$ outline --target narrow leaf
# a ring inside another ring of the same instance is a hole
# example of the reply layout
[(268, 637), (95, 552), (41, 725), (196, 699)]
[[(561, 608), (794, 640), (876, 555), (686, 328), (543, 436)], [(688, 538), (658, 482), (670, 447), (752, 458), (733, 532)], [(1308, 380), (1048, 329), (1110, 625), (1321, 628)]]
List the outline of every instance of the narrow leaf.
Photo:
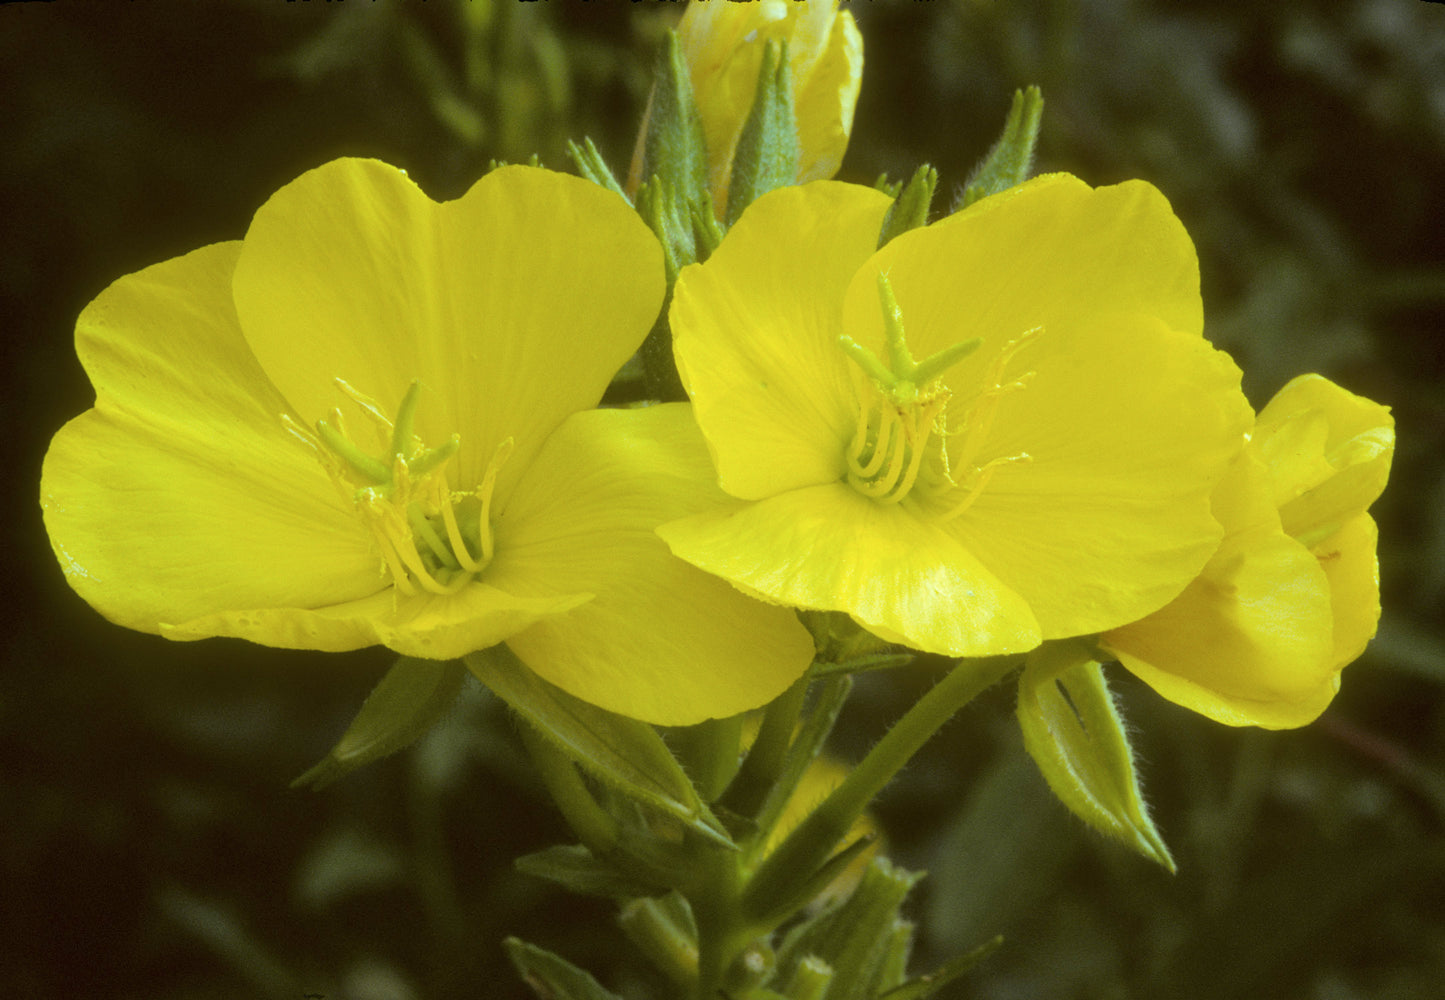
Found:
[(614, 865), (599, 860), (583, 845), (557, 845), (516, 859), (514, 865), (521, 872), (553, 882), (576, 894), (602, 897), (612, 899), (624, 899), (653, 895), (665, 890), (665, 886), (638, 879), (618, 871)]
[(428, 731), (454, 704), (467, 673), (459, 661), (440, 661), (401, 657), (368, 696), (358, 714), (341, 738), (324, 759), (292, 782), (292, 788), (307, 786), (320, 789), (362, 766), (406, 747)]
[(647, 724), (606, 711), (574, 697), (538, 677), (502, 644), (463, 658), (468, 668), (545, 739), (581, 767), (584, 771), (622, 795), (681, 820), (690, 830), (723, 847), (735, 846), (698, 797), (695, 788), (656, 730)]
[(950, 960), (934, 972), (910, 981), (881, 995), (880, 1000), (924, 1000), (972, 969), (1001, 946), (1003, 942), (1003, 936), (996, 936), (991, 940), (963, 955)]
[(508, 955), (519, 974), (540, 1000), (622, 1000), (617, 995), (605, 989), (588, 973), (578, 968), (555, 954), (515, 938), (506, 938), (503, 943)]

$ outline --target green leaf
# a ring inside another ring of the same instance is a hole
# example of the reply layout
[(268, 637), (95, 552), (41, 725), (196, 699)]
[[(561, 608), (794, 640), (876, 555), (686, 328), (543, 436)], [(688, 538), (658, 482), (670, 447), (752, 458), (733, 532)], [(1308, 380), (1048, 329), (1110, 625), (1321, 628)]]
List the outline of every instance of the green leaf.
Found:
[(576, 894), (602, 897), (612, 899), (626, 899), (657, 894), (666, 890), (667, 886), (635, 878), (619, 871), (615, 865), (598, 859), (587, 847), (580, 845), (557, 845), (516, 859), (514, 865), (520, 872), (551, 881)]
[(368, 696), (358, 714), (341, 738), (324, 759), (292, 782), (291, 788), (309, 786), (319, 789), (362, 766), (406, 747), (428, 731), (454, 704), (467, 673), (459, 661), (441, 661), (401, 657)]
[(749, 204), (764, 193), (796, 182), (798, 174), (799, 144), (793, 97), (793, 88), (786, 44), (770, 40), (765, 48), (752, 107), (740, 133), (734, 155), (727, 199), (727, 220), (729, 225), (735, 222)]
[(914, 979), (882, 994), (878, 1000), (924, 1000), (969, 971), (1003, 944), (1003, 936), (997, 936), (991, 940), (963, 955), (950, 960), (934, 972)]
[(1001, 135), (984, 159), (976, 166), (967, 183), (963, 194), (954, 210), (963, 209), (986, 197), (1022, 183), (1026, 180), (1031, 169), (1043, 108), (1043, 101), (1039, 87), (1032, 86), (1022, 91), (1016, 91)]
[(696, 790), (659, 735), (650, 725), (603, 710), (572, 696), (538, 677), (502, 644), (463, 658), (470, 671), (535, 729), (538, 734), (587, 773), (621, 795), (680, 820), (692, 831), (722, 847), (736, 847), (696, 794)]
[(503, 943), (508, 955), (519, 974), (540, 1000), (622, 1000), (619, 996), (605, 989), (590, 975), (555, 954), (510, 936)]
[(1136, 777), (1132, 752), (1125, 729), (1100, 666), (1086, 646), (1075, 642), (1046, 643), (1028, 657), (1020, 683), (1017, 713), (1026, 746), (1057, 797), (1077, 815), (1102, 833), (1119, 839), (1173, 872), (1176, 865), (1148, 815)]

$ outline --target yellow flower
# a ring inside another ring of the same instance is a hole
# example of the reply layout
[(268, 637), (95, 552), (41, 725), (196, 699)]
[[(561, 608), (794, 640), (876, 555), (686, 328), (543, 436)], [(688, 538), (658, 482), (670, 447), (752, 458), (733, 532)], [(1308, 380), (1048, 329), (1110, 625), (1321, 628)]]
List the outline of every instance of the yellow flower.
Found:
[(1073, 177), (1056, 174), (1034, 180), (874, 250), (889, 200), (872, 189), (830, 182), (774, 191), (749, 208), (708, 261), (682, 271), (670, 317), (678, 363), (731, 507), (694, 515), (658, 529), (679, 556), (771, 601), (807, 608), (843, 611), (882, 638), (949, 655), (980, 656), (1027, 650), (1045, 639), (1097, 632), (1138, 618), (1175, 597), (1217, 548), (1222, 531), (1210, 512), (1210, 493), (1243, 444), (1249, 416), (1233, 363), (1203, 340), (1196, 256), (1187, 235), (1159, 192), (1140, 181), (1094, 191)]
[(540, 675), (589, 702), (648, 721), (682, 724), (730, 714), (769, 701), (807, 668), (812, 643), (786, 612), (757, 604), (671, 557), (652, 532), (658, 522), (709, 508), (719, 498), (698, 432), (685, 405), (630, 411), (592, 411), (617, 367), (638, 347), (661, 305), (663, 277), (659, 245), (621, 198), (579, 179), (524, 166), (497, 169), (456, 201), (437, 205), (397, 170), (375, 161), (342, 159), (310, 172), (278, 192), (259, 210), (244, 240), (210, 246), (118, 280), (81, 314), (76, 347), (97, 391), (96, 406), (57, 433), (44, 464), (41, 499), (52, 544), (71, 585), (117, 624), (178, 639), (230, 635), (280, 647), (344, 650), (380, 643), (412, 657), (451, 658), (504, 641)]
[[(708, 149), (709, 186), (718, 216), (725, 216), (734, 151), (753, 102), (766, 45), (769, 40), (787, 41), (799, 143), (798, 183), (830, 178), (836, 174), (847, 146), (861, 83), (863, 42), (851, 13), (837, 11), (837, 0), (759, 0), (742, 3), (729, 0), (695, 0), (689, 4), (677, 29)], [(639, 139), (631, 183), (635, 189), (640, 168), (641, 143)]]
[(1214, 508), (1226, 531), (1225, 540), (1199, 576), (1175, 601), (1147, 618), (1103, 635), (1101, 645), (1168, 699), (1226, 724), (1284, 728), (1305, 725), (1320, 715), (1339, 688), (1341, 669), (1361, 653), (1376, 629), (1380, 612), (1375, 523), (1365, 511), (1385, 487), (1394, 446), (1393, 423), (1387, 408), (1350, 393), (1316, 374), (1289, 382), (1260, 413), (1249, 445), (1216, 491)]

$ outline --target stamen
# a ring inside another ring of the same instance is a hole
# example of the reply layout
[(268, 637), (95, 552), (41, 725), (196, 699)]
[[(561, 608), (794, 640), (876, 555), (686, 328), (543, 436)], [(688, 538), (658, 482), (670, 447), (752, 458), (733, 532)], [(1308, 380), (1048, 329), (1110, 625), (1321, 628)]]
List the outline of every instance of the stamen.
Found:
[[(429, 449), (415, 434), (415, 417), (421, 394), (421, 382), (413, 380), (402, 399), (394, 423), (372, 399), (338, 377), (336, 388), (377, 424), (388, 451), (382, 458), (367, 454), (349, 437), (339, 409), (317, 423), (314, 436), (287, 414), (281, 418), (287, 431), (310, 447), (374, 535), (385, 569), (399, 593), (410, 596), (425, 592), (438, 595), (454, 594), (487, 567), (495, 550), (490, 529), (491, 497), (499, 469), (514, 448), (511, 438), (499, 444), (481, 484), (475, 490), (453, 492), (446, 482), (445, 467), (460, 449), (460, 437), (454, 434), (439, 447)], [(455, 507), (475, 499), (463, 511), (469, 523), (464, 530)], [(472, 513), (478, 513), (474, 529), (470, 522)]]
[(944, 513), (934, 518), (940, 523), (949, 521), (959, 516), (969, 509), (983, 491), (996, 470), (1003, 465), (1021, 462), (1025, 463), (1033, 461), (1028, 452), (994, 459), (973, 470), (971, 477), (973, 481), (964, 497)]
[(1043, 331), (1035, 327), (1007, 343), (984, 369), (981, 388), (963, 409), (959, 430), (949, 431), (946, 416), (952, 394), (941, 378), (948, 370), (981, 347), (982, 337), (953, 344), (921, 361), (915, 361), (906, 343), (902, 313), (886, 273), (879, 275), (877, 283), (888, 363), (846, 335), (839, 338), (839, 346), (868, 379), (860, 388), (861, 401), (853, 437), (845, 452), (848, 482), (861, 493), (881, 503), (902, 503), (922, 481), (924, 491), (932, 497), (963, 491), (948, 505), (940, 520), (951, 520), (970, 508), (1000, 465), (1031, 460), (1026, 453), (994, 460), (972, 468), (963, 484), (955, 480), (950, 468), (951, 460), (964, 469), (990, 432), (1001, 398), (1029, 382), (1032, 371), (1006, 382), (1003, 373), (1019, 351)]
[(483, 481), (477, 492), (481, 502), (481, 513), (480, 522), (484, 527), (481, 538), (483, 562), (489, 562), (493, 555), (493, 541), (490, 531), (484, 528), (490, 523), (490, 509), (496, 479), (500, 469), (510, 456), (514, 448), (514, 439), (509, 437), (499, 444), (484, 476)]

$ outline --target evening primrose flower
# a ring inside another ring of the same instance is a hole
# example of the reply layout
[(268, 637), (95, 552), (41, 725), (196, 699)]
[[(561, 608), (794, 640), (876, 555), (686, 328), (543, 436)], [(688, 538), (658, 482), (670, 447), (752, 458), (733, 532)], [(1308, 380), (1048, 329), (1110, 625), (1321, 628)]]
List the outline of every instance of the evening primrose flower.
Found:
[(1290, 382), (1261, 410), (1248, 446), (1216, 490), (1213, 508), (1227, 531), (1223, 542), (1197, 579), (1169, 605), (1141, 621), (1106, 633), (1100, 645), (1165, 697), (1223, 723), (1278, 728), (1301, 726), (1316, 719), (1339, 689), (1341, 669), (1358, 656), (1374, 634), (1380, 613), (1375, 523), (1366, 511), (1385, 486), (1393, 453), (1394, 431), (1388, 408), (1354, 395), (1318, 375), (1305, 375)]
[[(689, 3), (677, 29), (708, 151), (708, 185), (719, 217), (725, 216), (734, 152), (753, 103), (767, 42), (786, 41), (798, 135), (798, 184), (836, 175), (847, 147), (860, 88), (863, 61), (862, 40), (851, 13), (838, 11), (837, 0), (760, 0), (744, 3), (721, 0), (695, 0)], [(641, 166), (640, 139), (630, 182), (635, 188)]]
[(178, 639), (232, 635), (272, 646), (341, 651), (380, 643), (406, 655), (446, 660), (504, 641), (539, 674), (578, 697), (643, 720), (680, 724), (729, 715), (772, 699), (807, 667), (812, 645), (796, 621), (673, 559), (652, 532), (658, 522), (707, 509), (719, 497), (699, 435), (683, 404), (631, 411), (592, 411), (616, 369), (637, 348), (661, 307), (663, 274), (658, 243), (620, 198), (582, 180), (524, 166), (496, 169), (455, 202), (436, 204), (392, 166), (355, 159), (332, 162), (287, 185), (259, 210), (244, 240), (209, 246), (118, 280), (82, 312), (76, 346), (98, 394), (95, 406), (58, 432), (45, 459), (40, 496), (52, 545), (71, 585), (117, 624)]
[(771, 192), (748, 209), (707, 262), (682, 270), (671, 313), (676, 358), (731, 506), (680, 519), (658, 529), (677, 555), (766, 599), (797, 607), (843, 611), (881, 638), (949, 656), (980, 656), (1028, 650), (1046, 639), (1098, 632), (1141, 617), (1175, 598), (1216, 549), (1223, 533), (1210, 511), (1210, 494), (1242, 445), (1250, 416), (1233, 362), (1204, 341), (1195, 250), (1162, 195), (1142, 181), (1094, 190), (1068, 175), (1050, 175), (993, 196), (934, 225), (906, 233), (874, 252), (889, 199), (871, 188), (827, 182)]

